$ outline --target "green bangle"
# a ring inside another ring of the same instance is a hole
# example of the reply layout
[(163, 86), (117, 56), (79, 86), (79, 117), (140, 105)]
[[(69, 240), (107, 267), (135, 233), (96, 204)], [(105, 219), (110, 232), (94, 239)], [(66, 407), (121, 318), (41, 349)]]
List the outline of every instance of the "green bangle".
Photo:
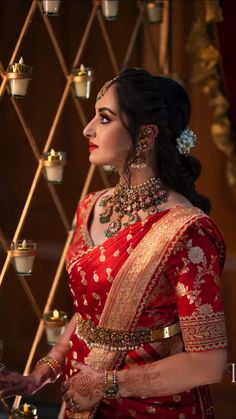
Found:
[(105, 375), (104, 377), (105, 383), (104, 394), (104, 398), (118, 398), (119, 396), (119, 389), (117, 377), (117, 371), (115, 370), (111, 370), (113, 371), (105, 371)]

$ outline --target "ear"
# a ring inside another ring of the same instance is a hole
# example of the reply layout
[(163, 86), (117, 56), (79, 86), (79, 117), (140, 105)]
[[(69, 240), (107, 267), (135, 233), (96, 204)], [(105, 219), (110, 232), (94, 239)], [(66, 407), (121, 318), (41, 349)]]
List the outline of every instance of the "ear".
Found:
[(139, 137), (143, 138), (148, 137), (152, 137), (152, 139), (156, 138), (158, 133), (158, 129), (157, 125), (151, 124), (148, 124), (140, 126), (138, 133)]

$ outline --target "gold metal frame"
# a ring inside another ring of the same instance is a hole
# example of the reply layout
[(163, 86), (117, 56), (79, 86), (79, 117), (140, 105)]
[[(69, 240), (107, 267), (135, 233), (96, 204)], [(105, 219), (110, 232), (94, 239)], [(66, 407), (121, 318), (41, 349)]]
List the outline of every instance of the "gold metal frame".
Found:
[[(25, 37), (34, 18), (35, 12), (39, 9), (42, 17), (42, 21), (45, 26), (59, 63), (65, 78), (66, 83), (50, 128), (49, 134), (44, 146), (43, 152), (48, 152), (52, 144), (54, 136), (66, 102), (67, 97), (70, 93), (83, 127), (88, 122), (81, 104), (73, 94), (72, 77), (68, 69), (61, 49), (48, 16), (44, 15), (41, 0), (32, 0), (29, 10), (8, 65), (14, 64), (21, 47), (22, 42)], [(67, 218), (62, 204), (54, 185), (46, 182), (53, 201), (65, 230), (67, 237), (50, 290), (50, 291), (42, 313), (38, 304), (24, 276), (18, 276), (20, 283), (35, 314), (39, 321), (38, 326), (24, 370), (24, 374), (29, 374), (34, 356), (43, 334), (44, 329), (43, 314), (51, 309), (64, 266), (65, 257), (74, 234), (76, 215), (71, 224)], [(142, 25), (149, 41), (157, 72), (166, 75), (168, 64), (168, 53), (167, 49), (169, 29), (169, 0), (164, 0), (166, 7), (165, 17), (160, 32), (160, 42), (161, 48), (157, 50), (152, 33), (147, 20), (143, 1), (137, 0), (138, 13), (131, 37), (126, 50), (121, 68), (127, 67), (140, 30)], [(30, 206), (40, 178), (42, 174), (46, 180), (43, 169), (43, 162), (33, 134), (18, 101), (12, 98), (11, 102), (31, 148), (38, 165), (14, 235), (12, 241), (18, 240), (30, 210)], [(112, 77), (117, 74), (120, 70), (108, 31), (99, 7), (99, 0), (91, 0), (91, 11), (81, 40), (76, 53), (72, 67), (77, 67), (85, 47), (95, 19), (97, 19), (111, 63), (113, 71)], [(6, 253), (6, 258), (0, 276), (0, 288), (6, 278), (12, 259), (12, 250), (4, 234), (0, 228), (0, 241)], [(80, 199), (84, 197), (87, 193), (95, 171), (95, 165), (90, 165), (83, 187)], [(0, 63), (0, 73), (2, 80), (0, 86), (0, 99), (9, 88), (7, 84), (8, 78), (6, 73)], [(110, 185), (103, 170), (99, 169), (105, 187)], [(17, 395), (13, 407), (19, 407), (21, 397)], [(58, 416), (63, 419), (64, 413), (64, 403)]]

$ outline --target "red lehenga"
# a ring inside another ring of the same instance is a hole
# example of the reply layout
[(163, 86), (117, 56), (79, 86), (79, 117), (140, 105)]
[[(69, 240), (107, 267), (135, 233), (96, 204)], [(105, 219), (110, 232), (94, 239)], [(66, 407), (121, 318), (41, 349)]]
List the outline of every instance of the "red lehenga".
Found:
[[(227, 341), (219, 281), (225, 258), (225, 246), (220, 233), (212, 220), (201, 211), (194, 207), (177, 207), (165, 210), (150, 216), (127, 227), (100, 245), (95, 246), (89, 233), (88, 225), (95, 202), (106, 190), (89, 194), (82, 200), (77, 211), (77, 225), (73, 241), (67, 254), (67, 268), (69, 276), (69, 285), (72, 295), (75, 309), (84, 320), (89, 319), (96, 325), (102, 325), (115, 330), (133, 330), (143, 328), (156, 329), (180, 321), (182, 332), (168, 339), (151, 343), (146, 343), (138, 349), (115, 355), (98, 348), (89, 349), (82, 339), (73, 333), (70, 340), (70, 350), (64, 363), (64, 379), (71, 377), (75, 373), (70, 363), (73, 359), (87, 363), (100, 370), (129, 368), (158, 360), (183, 351), (204, 351), (227, 346)], [(215, 418), (208, 386), (200, 387), (169, 396), (143, 399), (139, 398), (122, 398), (101, 401), (93, 418), (135, 418), (140, 419), (151, 418), (166, 419)], [(84, 415), (78, 414), (76, 418), (93, 417), (93, 414)], [(71, 417), (68, 410), (65, 417)], [(134, 276), (136, 283), (132, 284)]]

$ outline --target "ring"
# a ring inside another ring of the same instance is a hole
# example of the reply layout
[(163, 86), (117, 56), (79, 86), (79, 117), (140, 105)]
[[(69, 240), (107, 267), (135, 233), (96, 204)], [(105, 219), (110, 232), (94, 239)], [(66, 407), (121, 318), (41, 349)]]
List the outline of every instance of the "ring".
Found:
[(72, 400), (74, 399), (70, 399), (67, 403), (68, 407), (73, 407), (75, 404), (76, 403)]

